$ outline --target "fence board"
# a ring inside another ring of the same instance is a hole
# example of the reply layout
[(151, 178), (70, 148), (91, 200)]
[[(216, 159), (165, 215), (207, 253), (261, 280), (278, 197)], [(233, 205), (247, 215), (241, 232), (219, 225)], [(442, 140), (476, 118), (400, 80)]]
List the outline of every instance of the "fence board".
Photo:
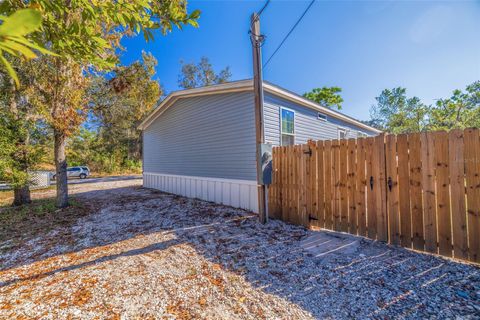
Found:
[(400, 245), (400, 227), (399, 204), (399, 196), (398, 183), (397, 166), (396, 135), (387, 135), (385, 148), (386, 152), (386, 164), (387, 188), (387, 205), (389, 233), (389, 242), (396, 245)]
[(436, 213), (435, 190), (435, 174), (434, 151), (434, 137), (426, 132), (421, 134), (421, 144), (422, 170), (423, 201), (424, 215), (424, 226), (425, 250), (430, 252), (437, 253)]
[(375, 160), (374, 165), (377, 178), (375, 180), (379, 183), (375, 183), (376, 187), (373, 188), (377, 191), (376, 201), (376, 210), (377, 216), (376, 220), (377, 226), (377, 239), (381, 241), (388, 241), (388, 219), (387, 215), (386, 186), (386, 170), (385, 147), (385, 138), (384, 134), (380, 134), (374, 138), (375, 142), (374, 147), (374, 158)]
[(415, 133), (408, 136), (410, 153), (409, 155), (410, 175), (410, 193), (411, 205), (413, 248), (419, 250), (424, 250), (424, 239), (423, 216), (422, 186), (422, 179), (423, 175), (422, 171), (421, 154), (421, 138), (419, 133)]
[(448, 134), (444, 131), (433, 132), (435, 144), (435, 155), (434, 153), (436, 168), (436, 191), (437, 215), (438, 233), (437, 231), (438, 238), (439, 254), (446, 256), (452, 256), (451, 229), (450, 206), (449, 174), (448, 163), (449, 152), (448, 147)]
[(310, 150), (311, 150), (309, 163), (310, 167), (309, 173), (310, 193), (309, 202), (310, 200), (310, 210), (309, 214), (315, 219), (311, 221), (315, 226), (319, 227), (320, 220), (318, 216), (318, 208), (317, 210), (318, 202), (318, 192), (317, 187), (318, 189), (317, 176), (317, 144), (313, 141), (309, 141)]
[(362, 236), (366, 236), (366, 179), (365, 175), (366, 171), (365, 158), (365, 148), (364, 146), (366, 139), (362, 138), (357, 140), (357, 147), (356, 151), (357, 155), (356, 178), (355, 192), (356, 208), (358, 228), (358, 234)]
[(464, 133), (464, 149), (465, 165), (466, 181), (467, 203), (467, 219), (469, 246), (469, 256), (471, 261), (480, 262), (480, 148), (479, 133), (478, 129), (467, 129)]
[(368, 237), (372, 239), (376, 239), (377, 233), (377, 226), (376, 193), (376, 189), (375, 185), (379, 183), (376, 179), (375, 173), (374, 156), (374, 146), (375, 138), (367, 138), (365, 148), (366, 161), (366, 165), (367, 189), (367, 223)]
[(317, 141), (316, 151), (317, 157), (316, 156), (317, 162), (317, 208), (316, 206), (318, 222), (318, 227), (325, 228), (325, 181), (326, 179), (324, 169), (324, 141)]
[(328, 140), (330, 141), (325, 141), (324, 146), (324, 173), (325, 181), (324, 185), (325, 195), (325, 221), (324, 225), (326, 229), (333, 229), (333, 215), (334, 205), (333, 207), (334, 199), (334, 188), (333, 184), (332, 161), (332, 141)]
[(334, 199), (333, 222), (333, 229), (336, 231), (341, 231), (341, 210), (340, 179), (340, 141), (335, 139), (332, 143), (332, 151), (333, 155), (332, 160), (332, 174), (334, 186), (334, 194), (333, 192)]
[(340, 228), (342, 232), (348, 232), (348, 207), (347, 190), (348, 168), (347, 164), (348, 160), (348, 153), (347, 140), (341, 138), (340, 143), (340, 178), (339, 182), (340, 186), (340, 211), (341, 209), (340, 218)]
[(463, 131), (464, 130), (457, 129), (449, 131), (449, 168), (451, 195), (451, 209), (452, 221), (454, 256), (455, 258), (468, 259), (467, 218), (466, 220), (465, 187), (465, 171), (464, 154)]
[(409, 171), (409, 155), (408, 134), (397, 135), (398, 173), (399, 205), (400, 229), (401, 245), (410, 249), (412, 245), (412, 228), (410, 204), (410, 192), (409, 187), (410, 183), (409, 178), (410, 178)]
[(309, 218), (307, 210), (307, 191), (309, 176), (308, 177), (309, 166), (308, 162), (310, 157), (308, 156), (309, 147), (306, 143), (305, 145), (300, 145), (298, 150), (299, 154), (300, 161), (299, 166), (300, 183), (299, 188), (300, 192), (299, 197), (300, 223), (302, 225), (308, 227), (309, 225)]
[(356, 143), (355, 139), (349, 139), (347, 143), (348, 153), (347, 170), (347, 178), (348, 176), (347, 185), (347, 190), (348, 212), (348, 232), (352, 234), (357, 234), (357, 223), (356, 202), (355, 197), (356, 199)]

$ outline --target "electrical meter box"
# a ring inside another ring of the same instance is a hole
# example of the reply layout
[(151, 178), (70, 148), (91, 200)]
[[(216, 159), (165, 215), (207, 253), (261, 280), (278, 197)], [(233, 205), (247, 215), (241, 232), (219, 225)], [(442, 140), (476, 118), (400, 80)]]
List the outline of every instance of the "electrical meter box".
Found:
[(260, 144), (260, 155), (259, 159), (260, 163), (261, 173), (259, 176), (259, 183), (263, 185), (268, 185), (272, 183), (272, 144)]

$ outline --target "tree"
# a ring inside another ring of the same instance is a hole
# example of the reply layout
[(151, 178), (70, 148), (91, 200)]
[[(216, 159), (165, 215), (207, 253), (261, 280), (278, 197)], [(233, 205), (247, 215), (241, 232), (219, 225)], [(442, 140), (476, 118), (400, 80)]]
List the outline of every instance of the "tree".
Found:
[(232, 76), (230, 70), (228, 66), (217, 74), (215, 72), (212, 65), (207, 57), (202, 57), (198, 64), (193, 63), (189, 63), (185, 64), (182, 61), (181, 75), (180, 73), (178, 82), (180, 87), (187, 89), (206, 86), (228, 82)]
[(340, 87), (323, 87), (321, 88), (315, 88), (311, 91), (303, 95), (304, 97), (317, 103), (325, 107), (330, 108), (334, 108), (340, 110), (342, 109), (342, 104), (344, 100), (343, 99), (340, 94), (342, 90)]
[(49, 84), (45, 83), (42, 89), (49, 107), (48, 120), (54, 131), (54, 152), (57, 182), (57, 207), (64, 207), (68, 206), (68, 188), (67, 184), (65, 148), (67, 137), (78, 128), (84, 107), (82, 89), (86, 87), (82, 77), (93, 68), (108, 70), (116, 65), (118, 51), (121, 47), (120, 40), (125, 36), (130, 36), (141, 32), (147, 41), (153, 39), (153, 31), (157, 29), (166, 34), (176, 26), (180, 28), (187, 24), (196, 26), (199, 15), (199, 10), (188, 14), (186, 0), (175, 0), (157, 1), (149, 0), (139, 1), (117, 0), (91, 1), (67, 0), (60, 2), (45, 0), (34, 0), (26, 2), (15, 0), (5, 0), (0, 6), (0, 14), (10, 14), (17, 10), (28, 6), (41, 12), (43, 19), (42, 30), (35, 35), (39, 42), (49, 46), (50, 50), (61, 56), (49, 58), (46, 65), (52, 69), (53, 76)]
[(381, 129), (396, 134), (401, 133), (418, 132), (423, 130), (426, 128), (428, 119), (429, 107), (423, 104), (418, 97), (414, 97), (408, 98), (406, 94), (406, 89), (398, 87), (391, 90), (387, 89), (383, 90), (379, 97), (375, 98), (377, 103), (371, 107), (371, 122)]
[(46, 127), (39, 110), (40, 106), (37, 99), (33, 80), (38, 70), (38, 64), (33, 61), (21, 63), (18, 58), (13, 58), (10, 63), (21, 83), (21, 87), (16, 86), (10, 75), (6, 73), (0, 73), (0, 91), (1, 95), (0, 104), (0, 179), (8, 182), (14, 188), (14, 205), (21, 205), (30, 202), (29, 173), (40, 161), (45, 154), (45, 147)]
[(480, 81), (477, 81), (467, 86), (465, 92), (459, 90), (455, 90), (450, 98), (437, 100), (436, 105), (432, 107), (429, 119), (429, 129), (434, 130), (449, 130), (455, 128), (463, 129), (469, 127), (480, 127)]
[(128, 161), (139, 162), (141, 157), (141, 132), (137, 128), (146, 115), (150, 113), (160, 98), (163, 92), (159, 82), (153, 79), (156, 73), (155, 68), (158, 62), (153, 55), (143, 52), (141, 61), (136, 61), (130, 65), (118, 67), (114, 70), (112, 78), (98, 77), (93, 81), (88, 93), (90, 100), (89, 104), (93, 115), (91, 120), (98, 131), (98, 139), (102, 141), (102, 151), (106, 154), (120, 156), (116, 160), (119, 165), (124, 165)]

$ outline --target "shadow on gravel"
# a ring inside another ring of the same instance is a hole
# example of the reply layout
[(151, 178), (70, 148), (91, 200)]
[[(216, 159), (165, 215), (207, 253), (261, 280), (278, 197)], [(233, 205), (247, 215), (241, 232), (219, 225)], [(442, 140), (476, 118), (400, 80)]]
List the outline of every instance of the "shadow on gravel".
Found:
[(255, 215), (242, 210), (140, 188), (118, 188), (77, 194), (78, 199), (88, 202), (93, 214), (79, 218), (61, 231), (68, 234), (74, 241), (66, 246), (50, 246), (41, 244), (59, 241), (59, 235), (54, 233), (25, 246), (25, 250), (30, 250), (29, 246), (50, 247), (45, 251), (33, 252), (31, 256), (14, 254), (2, 258), (2, 270), (16, 268), (52, 257), (78, 252), (90, 248), (100, 248), (140, 236), (146, 236), (154, 234), (171, 235), (174, 239), (164, 241), (110, 255), (99, 257), (77, 264), (72, 264), (25, 277), (10, 279), (0, 283), (3, 287), (36, 278), (87, 267), (124, 257), (130, 257), (163, 250), (177, 244), (188, 244), (199, 254), (228, 271), (242, 276), (255, 288), (290, 301), (318, 318), (383, 318), (450, 317), (475, 316), (476, 311), (468, 307), (477, 303), (480, 280), (478, 268), (453, 262), (445, 259), (413, 252), (360, 238), (355, 249), (347, 252), (339, 250), (327, 250), (325, 254), (317, 255), (302, 245), (302, 240), (315, 233), (277, 220), (264, 225), (259, 224)]

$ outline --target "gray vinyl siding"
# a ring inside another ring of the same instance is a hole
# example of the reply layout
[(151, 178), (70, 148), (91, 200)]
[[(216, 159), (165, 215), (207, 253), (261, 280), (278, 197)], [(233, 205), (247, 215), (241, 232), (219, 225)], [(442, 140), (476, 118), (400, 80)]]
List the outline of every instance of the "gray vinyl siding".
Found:
[(162, 114), (149, 126), (144, 130), (144, 172), (229, 179), (256, 180), (255, 143), (254, 99), (253, 92), (239, 92), (218, 94), (179, 99)]
[(273, 95), (270, 93), (265, 93), (264, 100), (265, 137), (266, 142), (275, 145), (280, 145), (280, 108), (283, 107), (293, 110), (295, 114), (294, 122), (295, 140), (296, 145), (306, 143), (309, 139), (318, 140), (338, 139), (338, 129), (343, 128), (347, 129), (347, 138), (356, 138), (359, 131), (371, 136), (376, 134), (375, 132), (366, 130), (344, 121), (327, 115), (327, 121), (317, 119), (318, 112), (314, 110)]

